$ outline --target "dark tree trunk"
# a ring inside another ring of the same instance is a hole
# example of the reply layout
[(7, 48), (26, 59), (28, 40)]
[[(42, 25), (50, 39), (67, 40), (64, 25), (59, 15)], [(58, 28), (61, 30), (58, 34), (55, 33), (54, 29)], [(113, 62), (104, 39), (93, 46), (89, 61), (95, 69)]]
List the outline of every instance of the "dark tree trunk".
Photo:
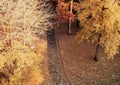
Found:
[(98, 56), (99, 44), (98, 44), (96, 48), (96, 50), (94, 58), (95, 61), (98, 61)]
[(77, 27), (81, 26), (79, 24), (79, 20), (77, 20)]
[(95, 55), (94, 58), (95, 61), (98, 61), (98, 52), (100, 45), (99, 45), (101, 34), (99, 34), (98, 39), (98, 43), (96, 49)]

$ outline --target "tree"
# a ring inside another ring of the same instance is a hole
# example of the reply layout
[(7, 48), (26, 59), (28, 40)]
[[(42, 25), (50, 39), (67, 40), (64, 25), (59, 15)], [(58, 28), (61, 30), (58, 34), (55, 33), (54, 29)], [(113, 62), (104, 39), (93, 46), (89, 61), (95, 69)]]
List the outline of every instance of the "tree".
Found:
[[(52, 25), (49, 21), (49, 17), (50, 18), (54, 15), (50, 14), (50, 9), (49, 11), (50, 6), (48, 6), (47, 1), (43, 3), (43, 1), (41, 0), (11, 0), (7, 1), (9, 0), (1, 0), (0, 3), (1, 8), (0, 11), (0, 29), (2, 29), (4, 34), (5, 35), (1, 36), (1, 40), (7, 40), (5, 39), (10, 40), (8, 39), (13, 40), (19, 39), (21, 40), (25, 43), (23, 44), (28, 44), (32, 43), (32, 40), (34, 40), (33, 36), (35, 36), (36, 31), (37, 33), (39, 32), (40, 36), (42, 33), (43, 35), (46, 30), (47, 30), (49, 26), (53, 26)], [(47, 9), (45, 8), (48, 7)], [(9, 30), (9, 34), (8, 32)]]
[[(2, 82), (2, 77), (3, 79), (3, 83), (7, 82), (6, 81), (10, 83), (4, 85), (22, 85), (20, 84), (26, 85), (23, 81), (25, 77), (24, 78), (22, 74), (25, 74), (26, 72), (32, 72), (30, 69), (33, 68), (35, 74), (37, 71), (38, 73), (37, 64), (38, 65), (36, 61), (39, 61), (43, 56), (41, 52), (39, 50), (45, 49), (46, 45), (40, 37), (43, 35), (45, 35), (45, 31), (52, 26), (52, 23), (48, 20), (53, 16), (50, 11), (50, 7), (48, 3), (46, 2), (50, 0), (46, 0), (4, 0), (0, 0), (0, 75), (3, 74), (5, 75), (3, 76), (1, 76), (0, 79), (0, 84), (3, 85)], [(4, 45), (8, 43), (9, 44), (7, 47)], [(31, 73), (30, 74), (29, 79), (30, 75), (32, 78), (33, 74)], [(37, 35), (38, 33), (39, 35), (39, 36)], [(37, 70), (34, 70), (35, 69), (37, 69)], [(29, 71), (28, 70), (29, 67)]]
[[(78, 7), (78, 11), (77, 12), (78, 18), (80, 22), (80, 24), (83, 28), (79, 33), (78, 31), (77, 38), (79, 41), (83, 41), (85, 39), (89, 41), (94, 43), (97, 42), (98, 44), (99, 45), (104, 48), (105, 52), (106, 53), (108, 54), (108, 58), (113, 58), (116, 53), (118, 53), (119, 47), (118, 47), (120, 44), (120, 1), (118, 0), (85, 0), (81, 1)], [(97, 60), (97, 57), (95, 57), (95, 60)], [(98, 48), (100, 46), (97, 46), (97, 50)]]
[[(67, 2), (66, 0), (58, 0), (58, 3), (57, 3), (57, 8), (56, 8), (57, 14), (56, 17), (60, 22), (69, 22), (69, 24), (68, 24), (68, 34), (70, 34), (71, 36), (72, 32), (71, 32), (71, 22), (73, 22), (75, 20), (75, 14), (73, 14), (73, 12), (72, 12), (75, 7), (76, 3), (74, 2), (74, 0), (71, 0), (70, 1), (68, 0)], [(75, 5), (74, 5), (75, 4)]]

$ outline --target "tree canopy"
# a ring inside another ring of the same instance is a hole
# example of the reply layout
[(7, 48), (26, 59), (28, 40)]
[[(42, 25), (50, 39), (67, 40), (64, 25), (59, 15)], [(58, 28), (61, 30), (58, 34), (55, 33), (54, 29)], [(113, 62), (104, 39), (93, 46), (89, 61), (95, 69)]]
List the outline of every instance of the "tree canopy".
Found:
[(109, 57), (109, 58), (113, 58), (113, 57), (117, 52), (118, 54), (120, 42), (120, 7), (119, 2), (120, 4), (119, 0), (85, 0), (80, 3), (79, 4), (77, 12), (78, 20), (80, 21), (80, 25), (84, 28), (77, 34), (77, 38), (79, 41), (83, 41), (85, 39), (89, 41), (93, 42), (93, 43), (98, 41), (98, 36), (101, 35), (100, 40), (98, 43), (99, 43), (99, 45), (103, 47), (105, 51), (105, 53), (107, 53)]

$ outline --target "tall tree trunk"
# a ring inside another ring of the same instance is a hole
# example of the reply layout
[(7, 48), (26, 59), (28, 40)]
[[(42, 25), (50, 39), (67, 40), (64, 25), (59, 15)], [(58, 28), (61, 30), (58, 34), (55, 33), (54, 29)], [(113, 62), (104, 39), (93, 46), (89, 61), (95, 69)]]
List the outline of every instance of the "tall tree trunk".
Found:
[(98, 39), (98, 43), (96, 49), (95, 55), (94, 58), (95, 61), (98, 61), (98, 52), (100, 45), (99, 45), (101, 34), (99, 34)]
[[(71, 27), (71, 18), (70, 16), (69, 23), (68, 30), (68, 34), (71, 35), (72, 34)], [(72, 13), (73, 4), (73, 0), (71, 0), (70, 7), (70, 13)]]

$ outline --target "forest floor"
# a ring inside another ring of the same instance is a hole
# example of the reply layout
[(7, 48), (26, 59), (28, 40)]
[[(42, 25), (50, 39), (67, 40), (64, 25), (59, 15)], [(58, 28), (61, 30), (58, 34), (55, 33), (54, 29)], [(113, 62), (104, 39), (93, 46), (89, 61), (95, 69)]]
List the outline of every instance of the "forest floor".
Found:
[(77, 43), (77, 40), (75, 38), (76, 30), (77, 32), (80, 28), (75, 25), (77, 24), (73, 23), (72, 26), (72, 30), (73, 34), (71, 35), (67, 35), (67, 25), (68, 24), (64, 23), (63, 24), (62, 23), (58, 29), (56, 29), (56, 35), (58, 40), (59, 46), (58, 46), (60, 50), (62, 63), (63, 63), (65, 74), (66, 74), (68, 79), (71, 84), (72, 85), (120, 85), (120, 54), (117, 54), (113, 60), (112, 59), (108, 60), (106, 55), (104, 53), (102, 48), (99, 49), (99, 53), (98, 54), (99, 58), (98, 62), (94, 61), (93, 58), (95, 54), (96, 44), (87, 43), (86, 41), (85, 41), (81, 43)]

